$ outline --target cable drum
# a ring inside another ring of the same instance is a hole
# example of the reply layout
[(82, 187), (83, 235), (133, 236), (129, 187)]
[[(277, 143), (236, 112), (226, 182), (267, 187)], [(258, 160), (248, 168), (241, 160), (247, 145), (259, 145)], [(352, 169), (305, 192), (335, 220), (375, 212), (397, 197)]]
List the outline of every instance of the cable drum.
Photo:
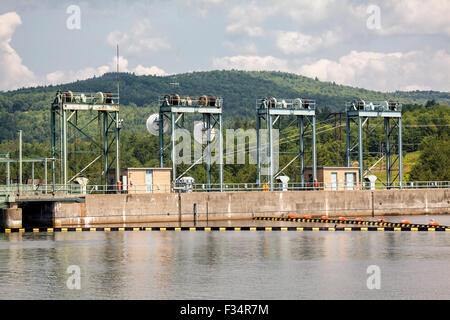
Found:
[(216, 104), (217, 100), (215, 96), (209, 96), (207, 97), (208, 101), (207, 102), (208, 106), (215, 107), (216, 107)]
[[(197, 122), (194, 126), (194, 133), (193, 131), (194, 139), (195, 141), (201, 144), (206, 144), (208, 141), (208, 130), (205, 122)], [(216, 135), (216, 130), (212, 127), (214, 126), (210, 125), (209, 132), (210, 137), (209, 142), (213, 141)]]
[(72, 91), (61, 91), (62, 101), (68, 103), (69, 103), (73, 102), (74, 98), (74, 95)]
[(104, 96), (103, 92), (97, 92), (94, 97), (94, 100), (96, 104), (103, 104), (105, 100), (105, 94)]
[(199, 97), (199, 101), (198, 102), (199, 106), (206, 106), (204, 107), (208, 106), (208, 97), (205, 95)]

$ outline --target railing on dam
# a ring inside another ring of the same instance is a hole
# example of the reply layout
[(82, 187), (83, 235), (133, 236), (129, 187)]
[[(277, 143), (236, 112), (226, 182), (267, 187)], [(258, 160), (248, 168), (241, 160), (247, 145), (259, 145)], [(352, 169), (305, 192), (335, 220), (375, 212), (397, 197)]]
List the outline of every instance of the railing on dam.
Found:
[[(0, 196), (13, 195), (77, 194), (121, 193), (132, 194), (159, 193), (178, 192), (221, 192), (230, 192), (269, 191), (269, 186), (265, 184), (247, 183), (225, 183), (221, 188), (220, 184), (194, 184), (186, 185), (178, 184), (174, 186), (157, 184), (149, 185), (130, 185), (126, 186), (106, 185), (87, 185), (71, 184), (63, 185), (59, 184), (51, 185), (44, 185), (38, 184), (34, 185), (28, 184), (19, 185), (15, 184), (5, 185), (0, 185)], [(450, 188), (450, 181), (413, 181), (411, 182), (404, 182), (400, 187), (399, 183), (388, 186), (381, 183), (376, 183), (372, 185), (320, 183), (307, 183), (303, 184), (299, 183), (275, 183), (273, 191), (317, 191), (321, 190), (332, 191), (355, 190), (381, 190), (404, 189), (433, 189), (437, 188), (444, 189)]]

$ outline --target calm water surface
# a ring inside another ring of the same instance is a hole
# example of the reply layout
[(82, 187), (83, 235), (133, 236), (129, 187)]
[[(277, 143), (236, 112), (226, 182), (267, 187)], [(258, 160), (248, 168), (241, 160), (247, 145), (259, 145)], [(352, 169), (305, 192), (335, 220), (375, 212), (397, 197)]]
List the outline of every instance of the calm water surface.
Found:
[[(0, 234), (0, 299), (280, 299), (450, 299), (450, 232), (226, 232), (113, 232)], [(381, 290), (371, 290), (367, 289), (367, 269), (368, 265), (378, 265), (381, 271)], [(66, 269), (71, 265), (79, 265), (81, 272), (81, 290), (69, 290), (65, 284), (69, 276)], [(389, 221), (407, 219), (414, 223), (427, 223), (431, 217), (443, 224), (450, 225), (450, 216), (417, 217), (391, 217)]]

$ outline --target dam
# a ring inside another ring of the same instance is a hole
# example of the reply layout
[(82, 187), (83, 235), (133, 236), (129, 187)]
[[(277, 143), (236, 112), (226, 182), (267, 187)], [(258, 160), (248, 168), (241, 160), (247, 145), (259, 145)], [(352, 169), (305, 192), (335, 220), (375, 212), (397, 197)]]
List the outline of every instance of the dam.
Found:
[[(64, 90), (57, 92), (50, 108), (51, 156), (46, 158), (22, 159), (22, 131), (19, 132), (19, 159), (11, 159), (8, 152), (1, 156), (0, 163), (6, 163), (6, 185), (0, 187), (0, 229), (118, 226), (137, 226), (149, 223), (186, 224), (194, 225), (198, 222), (251, 220), (255, 218), (296, 216), (327, 217), (363, 217), (434, 214), (449, 214), (449, 194), (450, 186), (448, 182), (409, 182), (403, 180), (401, 103), (390, 101), (372, 102), (359, 99), (346, 103), (346, 167), (317, 166), (316, 135), (316, 100), (299, 98), (290, 99), (269, 97), (256, 100), (256, 131), (240, 132), (241, 145), (248, 141), (249, 162), (256, 157), (256, 181), (236, 183), (238, 189), (224, 181), (224, 159), (230, 160), (228, 144), (224, 155), (224, 141), (232, 141), (232, 155), (245, 162), (246, 147), (234, 146), (235, 136), (224, 140), (222, 123), (223, 97), (207, 95), (191, 96), (171, 94), (158, 97), (159, 111), (148, 118), (146, 124), (149, 133), (159, 138), (159, 168), (123, 168), (120, 164), (120, 132), (124, 121), (119, 116), (119, 93), (101, 92), (93, 93)], [(363, 141), (374, 138), (368, 134), (384, 124), (384, 129), (379, 132), (384, 139), (382, 147), (368, 150)], [(205, 165), (205, 177), (196, 179), (187, 175), (192, 168), (199, 165)], [(382, 180), (371, 171), (382, 159), (385, 163), (386, 177)], [(24, 163), (31, 163), (31, 183), (23, 184), (22, 167)], [(298, 129), (297, 141), (289, 141), (283, 138), (289, 130)], [(44, 179), (35, 179), (35, 164), (43, 166)], [(11, 179), (10, 164), (17, 164), (17, 182)], [(288, 141), (293, 146), (289, 151), (278, 147)], [(194, 149), (194, 163), (184, 162), (191, 159), (191, 142)], [(101, 162), (100, 170), (92, 167), (95, 162)], [(82, 147), (80, 140), (90, 142)], [(287, 176), (287, 168), (295, 166)], [(182, 143), (176, 143), (184, 133)], [(203, 121), (194, 122), (197, 117)], [(282, 155), (284, 163), (279, 164)], [(194, 131), (189, 127), (194, 123)]]
[(320, 217), (370, 217), (381, 216), (437, 214), (450, 214), (450, 189), (397, 190), (326, 191), (322, 190), (312, 191), (227, 192), (191, 193), (118, 194), (49, 195), (10, 197), (7, 208), (1, 209), (2, 226), (6, 228), (47, 227), (59, 227), (78, 226), (85, 227), (98, 226), (131, 225), (151, 223), (189, 223), (193, 225), (195, 219), (200, 221), (250, 220), (256, 217), (286, 217), (290, 215)]

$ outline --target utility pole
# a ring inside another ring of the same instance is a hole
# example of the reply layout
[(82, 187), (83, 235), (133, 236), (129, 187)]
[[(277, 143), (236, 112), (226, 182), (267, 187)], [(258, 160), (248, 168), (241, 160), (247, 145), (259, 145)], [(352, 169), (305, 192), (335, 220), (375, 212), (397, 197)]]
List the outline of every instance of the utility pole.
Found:
[(22, 178), (22, 130), (19, 130), (19, 173), (18, 190), (18, 191), (19, 196), (21, 192)]

